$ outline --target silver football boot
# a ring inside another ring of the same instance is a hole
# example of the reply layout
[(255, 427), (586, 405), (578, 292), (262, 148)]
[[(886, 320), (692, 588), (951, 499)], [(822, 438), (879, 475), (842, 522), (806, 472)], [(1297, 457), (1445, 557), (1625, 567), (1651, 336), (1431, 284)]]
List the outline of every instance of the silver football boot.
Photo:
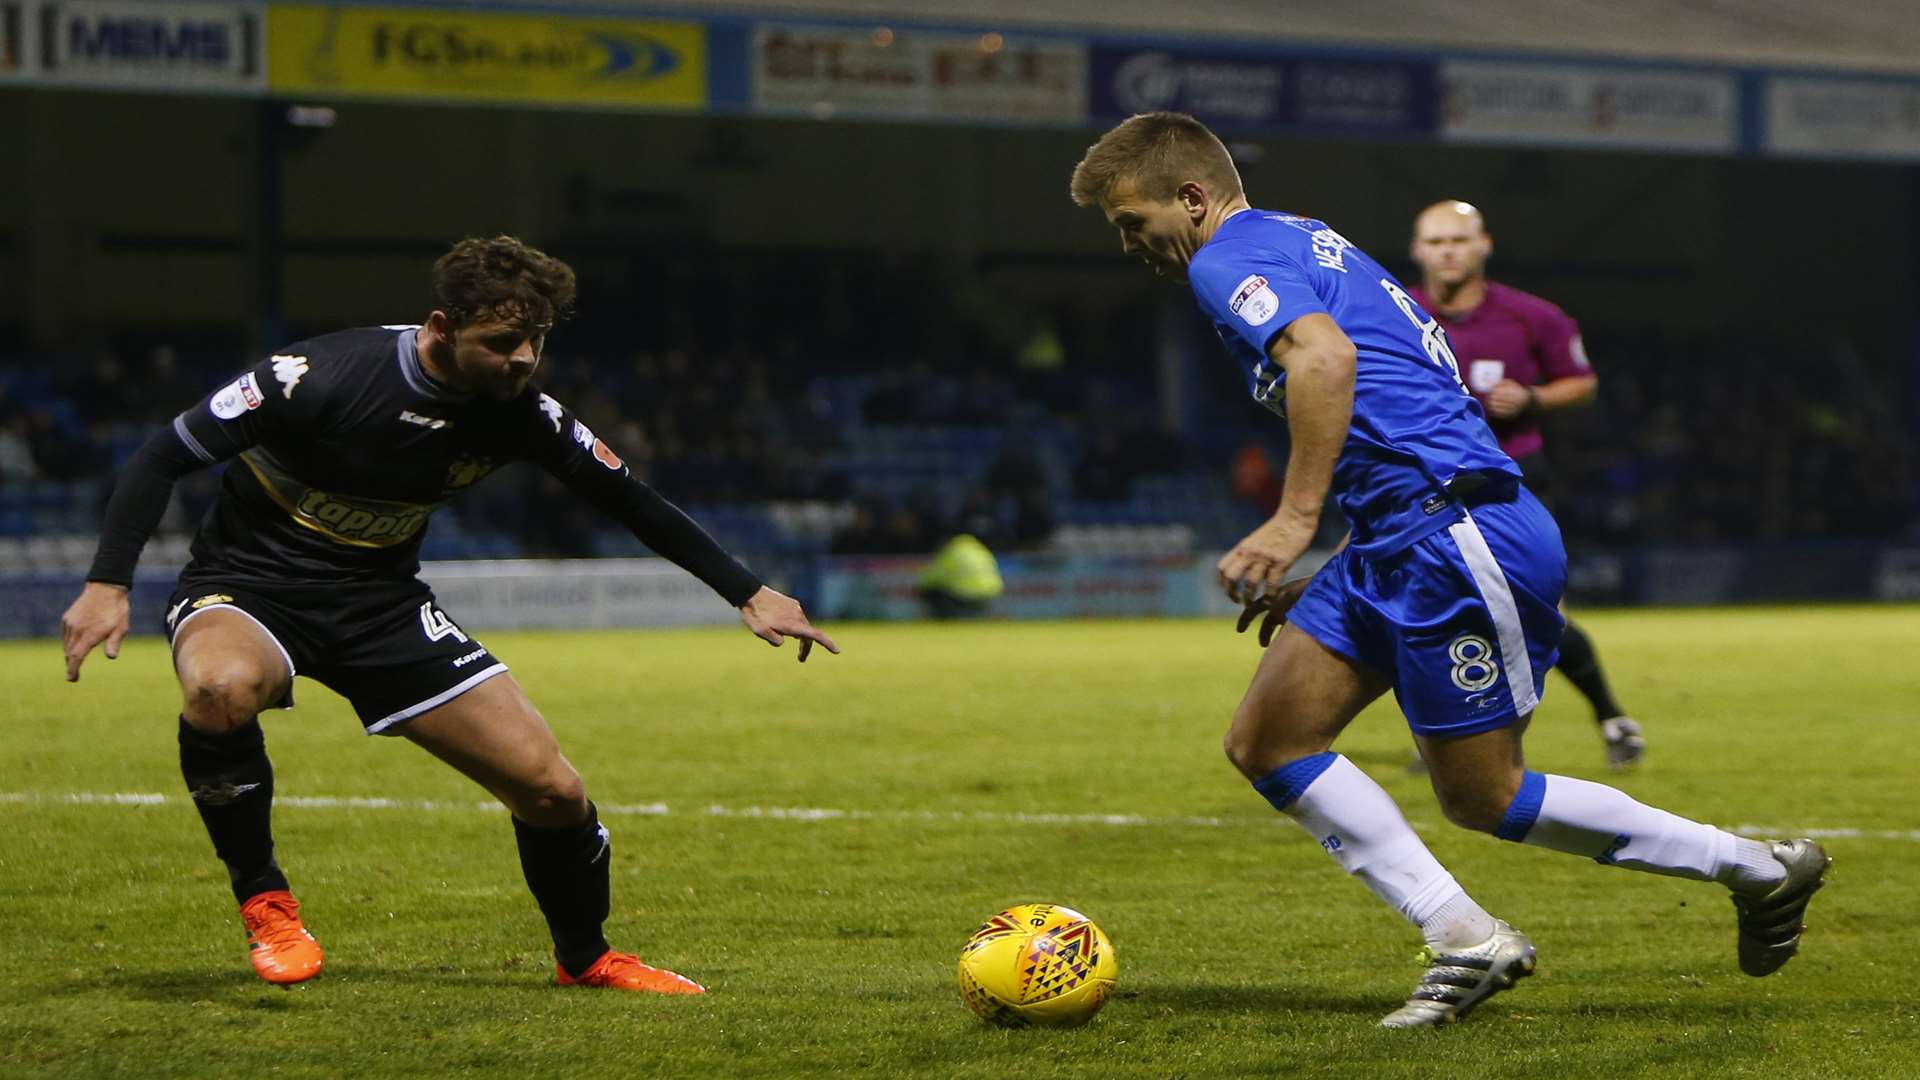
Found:
[(1600, 728), (1606, 747), (1609, 767), (1616, 771), (1625, 771), (1635, 768), (1643, 761), (1646, 749), (1646, 740), (1639, 724), (1629, 717), (1621, 716), (1602, 721)]
[(1534, 972), (1537, 952), (1529, 939), (1504, 921), (1496, 920), (1494, 932), (1487, 940), (1475, 946), (1438, 952), (1428, 947), (1420, 957), (1429, 967), (1405, 1005), (1380, 1021), (1379, 1026), (1387, 1028), (1435, 1027), (1460, 1019), (1482, 1001)]
[(1823, 886), (1825, 874), (1832, 860), (1813, 839), (1795, 839), (1770, 844), (1772, 856), (1786, 868), (1786, 879), (1765, 895), (1755, 897), (1734, 893), (1732, 900), (1738, 915), (1738, 956), (1741, 970), (1752, 977), (1767, 976), (1780, 968), (1797, 953), (1803, 927), (1803, 917), (1811, 897)]

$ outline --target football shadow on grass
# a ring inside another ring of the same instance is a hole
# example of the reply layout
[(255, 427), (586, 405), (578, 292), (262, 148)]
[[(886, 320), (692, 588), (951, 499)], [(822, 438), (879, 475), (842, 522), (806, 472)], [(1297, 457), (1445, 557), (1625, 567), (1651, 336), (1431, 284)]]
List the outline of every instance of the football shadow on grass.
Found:
[(1156, 986), (1138, 991), (1121, 991), (1114, 1002), (1130, 1010), (1245, 1013), (1309, 1012), (1362, 1015), (1383, 1015), (1394, 1007), (1392, 996), (1334, 995), (1321, 991), (1283, 985), (1267, 986), (1242, 986), (1202, 984)]

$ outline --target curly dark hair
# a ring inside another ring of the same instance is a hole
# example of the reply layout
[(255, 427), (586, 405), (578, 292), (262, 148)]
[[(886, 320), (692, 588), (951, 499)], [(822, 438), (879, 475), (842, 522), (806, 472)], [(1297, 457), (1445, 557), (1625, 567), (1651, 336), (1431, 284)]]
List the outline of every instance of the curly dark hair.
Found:
[(576, 275), (570, 266), (508, 235), (488, 239), (470, 238), (459, 241), (433, 265), (432, 284), (436, 307), (444, 312), (457, 330), (492, 316), (522, 327), (544, 331), (570, 314), (576, 293)]

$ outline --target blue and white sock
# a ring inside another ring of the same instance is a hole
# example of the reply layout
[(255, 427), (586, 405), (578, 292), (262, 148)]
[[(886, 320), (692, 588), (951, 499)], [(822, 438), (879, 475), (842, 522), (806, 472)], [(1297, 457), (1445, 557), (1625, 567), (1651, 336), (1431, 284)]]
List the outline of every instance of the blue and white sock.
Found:
[(1274, 807), (1300, 823), (1342, 867), (1419, 928), (1434, 948), (1476, 945), (1494, 933), (1494, 921), (1433, 857), (1384, 790), (1344, 757), (1328, 752), (1295, 761), (1255, 781), (1254, 786)]
[(1773, 858), (1767, 845), (1642, 804), (1617, 789), (1587, 781), (1529, 771), (1495, 835), (1502, 839), (1592, 858), (1599, 862), (1652, 873), (1720, 882), (1737, 891), (1765, 893), (1784, 878), (1784, 867)]

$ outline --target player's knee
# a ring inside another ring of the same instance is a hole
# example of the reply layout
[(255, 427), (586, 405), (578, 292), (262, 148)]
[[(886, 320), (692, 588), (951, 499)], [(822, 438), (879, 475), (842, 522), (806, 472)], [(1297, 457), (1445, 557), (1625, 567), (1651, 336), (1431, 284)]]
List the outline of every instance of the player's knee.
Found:
[(179, 673), (185, 705), (183, 713), (189, 724), (207, 731), (223, 731), (244, 725), (266, 707), (272, 688), (269, 674), (247, 658), (223, 658), (201, 660), (182, 665)]
[(1512, 794), (1493, 788), (1453, 788), (1436, 785), (1436, 795), (1444, 816), (1456, 826), (1480, 832), (1493, 833), (1498, 829), (1512, 800)]
[(1258, 779), (1293, 758), (1305, 755), (1296, 753), (1289, 755), (1288, 748), (1277, 739), (1258, 708), (1244, 701), (1237, 709), (1223, 740), (1223, 749), (1228, 759), (1239, 772), (1249, 780)]
[(1256, 780), (1293, 761), (1327, 750), (1331, 744), (1331, 738), (1321, 733), (1319, 726), (1303, 723), (1306, 718), (1296, 714), (1278, 700), (1251, 692), (1237, 705), (1223, 743), (1224, 752), (1236, 769), (1249, 780)]
[(1256, 760), (1259, 756), (1257, 742), (1236, 716), (1235, 721), (1228, 729), (1223, 738), (1223, 750), (1230, 763), (1240, 772), (1251, 779), (1259, 775), (1251, 771), (1256, 767)]
[(516, 805), (512, 808), (517, 817), (532, 824), (549, 825), (572, 824), (585, 818), (587, 804), (583, 781), (576, 770), (562, 760), (517, 794)]

